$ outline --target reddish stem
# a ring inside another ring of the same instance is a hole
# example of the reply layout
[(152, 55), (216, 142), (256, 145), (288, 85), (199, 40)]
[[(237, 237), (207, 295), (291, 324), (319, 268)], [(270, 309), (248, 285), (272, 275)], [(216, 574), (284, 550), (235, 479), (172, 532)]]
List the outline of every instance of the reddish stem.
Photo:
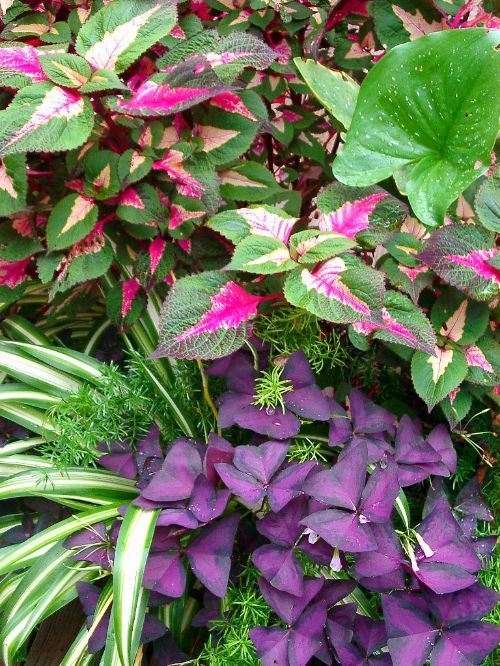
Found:
[(277, 293), (276, 293), (260, 297), (261, 301), (265, 301), (274, 300), (280, 298), (281, 298), (285, 295), (281, 292)]

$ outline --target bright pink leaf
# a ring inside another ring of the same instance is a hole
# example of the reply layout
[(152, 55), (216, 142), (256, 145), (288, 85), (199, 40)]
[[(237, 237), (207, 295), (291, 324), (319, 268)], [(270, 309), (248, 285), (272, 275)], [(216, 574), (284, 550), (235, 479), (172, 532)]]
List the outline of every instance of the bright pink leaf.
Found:
[(202, 317), (198, 322), (189, 328), (176, 338), (178, 343), (202, 333), (212, 333), (222, 329), (237, 329), (242, 322), (257, 314), (257, 306), (264, 298), (250, 294), (234, 282), (228, 282), (216, 295), (211, 297), (212, 307)]
[(238, 210), (238, 214), (242, 216), (250, 227), (252, 234), (275, 238), (287, 245), (294, 226), (298, 220), (294, 218), (283, 217), (264, 208), (243, 208)]
[(20, 261), (11, 262), (5, 261), (0, 259), (0, 285), (13, 288), (20, 284), (26, 277), (25, 271), (31, 260), (31, 256)]
[(345, 270), (345, 265), (342, 259), (336, 257), (323, 263), (311, 272), (306, 269), (302, 272), (302, 281), (308, 290), (313, 289), (327, 298), (338, 301), (342, 304), (363, 315), (369, 317), (371, 313), (369, 306), (357, 296), (351, 292), (349, 288), (340, 281), (340, 276), (343, 270)]
[(471, 269), (479, 276), (487, 280), (490, 280), (497, 284), (500, 284), (500, 270), (486, 262), (496, 256), (497, 252), (496, 247), (488, 250), (474, 250), (465, 255), (453, 254), (445, 255), (445, 259), (460, 265)]
[(154, 275), (162, 256), (166, 246), (168, 243), (159, 236), (158, 236), (149, 244), (150, 266), (150, 271), (151, 275)]
[(490, 373), (494, 373), (494, 370), (492, 366), (486, 358), (484, 354), (480, 348), (474, 345), (469, 345), (465, 350), (466, 358), (468, 366), (478, 367), (485, 371)]
[(130, 187), (121, 194), (120, 199), (120, 205), (130, 206), (142, 210), (146, 208), (144, 203), (135, 189)]
[(257, 118), (250, 111), (236, 94), (232, 92), (225, 92), (213, 97), (210, 101), (211, 104), (229, 112), (238, 114), (253, 121), (257, 121)]
[(48, 80), (41, 67), (38, 58), (38, 52), (30, 45), (24, 46), (16, 46), (0, 48), (0, 70), (7, 70), (10, 72), (18, 72), (30, 78), (33, 83), (41, 81)]
[(379, 193), (370, 195), (362, 199), (351, 202), (344, 203), (340, 208), (325, 215), (319, 222), (319, 227), (321, 231), (333, 231), (344, 235), (350, 238), (354, 238), (357, 234), (365, 229), (369, 226), (369, 217), (373, 212), (380, 201), (389, 196), (384, 193)]
[(151, 115), (158, 115), (175, 111), (179, 107), (192, 100), (200, 101), (210, 95), (210, 90), (207, 88), (196, 88), (180, 87), (172, 88), (167, 84), (161, 84), (150, 80), (145, 82), (135, 91), (130, 100), (126, 102), (119, 98), (117, 104), (118, 108), (124, 111), (132, 111), (144, 113), (151, 112)]
[(123, 320), (130, 310), (135, 297), (140, 288), (137, 278), (133, 277), (122, 284), (122, 295), (121, 316)]

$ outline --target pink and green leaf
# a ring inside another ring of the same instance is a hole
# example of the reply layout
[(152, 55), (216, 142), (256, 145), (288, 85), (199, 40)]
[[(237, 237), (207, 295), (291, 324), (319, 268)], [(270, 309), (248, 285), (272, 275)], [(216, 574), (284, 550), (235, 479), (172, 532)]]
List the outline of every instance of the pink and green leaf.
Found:
[(0, 210), (2, 215), (8, 215), (24, 209), (26, 204), (27, 187), (26, 164), (26, 155), (11, 155), (4, 158), (0, 158)]
[(0, 155), (28, 152), (42, 152), (50, 145), (51, 151), (68, 150), (80, 146), (88, 137), (93, 127), (94, 115), (90, 102), (78, 93), (57, 87), (48, 82), (42, 82), (21, 89), (8, 107), (0, 113)]
[(47, 80), (47, 77), (42, 68), (39, 59), (40, 54), (34, 47), (18, 42), (7, 42), (0, 45), (0, 74), (3, 86), (14, 88), (21, 88), (31, 84)]
[(333, 231), (319, 231), (310, 229), (293, 234), (290, 239), (290, 249), (292, 257), (300, 264), (312, 264), (329, 259), (356, 246), (356, 241), (340, 233)]
[(160, 318), (160, 339), (158, 347), (153, 356), (155, 358), (166, 356), (181, 358), (220, 358), (240, 348), (251, 331), (251, 321), (257, 313), (257, 306), (264, 298), (250, 294), (222, 273), (213, 271), (180, 279), (175, 282), (163, 306)]
[(381, 320), (381, 312), (383, 305), (384, 284), (383, 275), (377, 271), (361, 266), (349, 267), (342, 258), (336, 257), (320, 264), (312, 270), (305, 268), (296, 269), (289, 275), (285, 284), (285, 296), (292, 305), (304, 308), (325, 320), (340, 323), (350, 323), (361, 320), (366, 321), (374, 321)]
[(94, 70), (112, 70), (119, 73), (128, 68), (144, 52), (158, 41), (169, 34), (177, 22), (176, 3), (172, 0), (142, 0), (138, 3), (131, 0), (113, 0), (86, 21), (78, 34), (76, 42), (76, 52), (88, 62)]
[(452, 287), (444, 290), (436, 300), (431, 311), (431, 320), (436, 330), (443, 338), (464, 345), (470, 345), (483, 335), (488, 324), (489, 312), (487, 305), (483, 303), (468, 299), (463, 293)]
[(497, 296), (500, 292), (500, 269), (496, 263), (497, 251), (493, 244), (493, 240), (490, 234), (474, 225), (455, 224), (441, 227), (431, 235), (419, 257), (425, 263), (441, 277), (452, 285), (464, 291), (474, 298), (484, 300)]
[(397, 231), (406, 215), (407, 209), (403, 203), (383, 190), (379, 187), (370, 187), (364, 188), (347, 186), (341, 183), (335, 183), (320, 191), (317, 202), (318, 209), (322, 215), (320, 219), (320, 231), (335, 231), (351, 238), (356, 237), (360, 243), (372, 246), (385, 242)]

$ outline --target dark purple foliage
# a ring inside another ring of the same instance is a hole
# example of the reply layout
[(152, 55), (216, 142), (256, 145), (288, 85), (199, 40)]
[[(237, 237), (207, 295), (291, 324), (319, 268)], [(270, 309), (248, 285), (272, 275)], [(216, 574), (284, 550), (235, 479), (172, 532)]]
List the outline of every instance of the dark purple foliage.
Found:
[(399, 592), (383, 596), (382, 602), (390, 652), (394, 666), (422, 666), (430, 656), (432, 666), (465, 666), (469, 664), (480, 664), (485, 657), (500, 642), (500, 627), (480, 621), (497, 603), (499, 596), (493, 591), (478, 584), (452, 594), (440, 595), (425, 591), (421, 594)]

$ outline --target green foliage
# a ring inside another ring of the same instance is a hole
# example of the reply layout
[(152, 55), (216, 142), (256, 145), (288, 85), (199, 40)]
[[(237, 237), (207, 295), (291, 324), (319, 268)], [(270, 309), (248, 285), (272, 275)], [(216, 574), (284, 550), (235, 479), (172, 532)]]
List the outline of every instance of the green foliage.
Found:
[(223, 602), (222, 619), (211, 622), (209, 637), (198, 658), (189, 663), (198, 666), (228, 666), (228, 664), (238, 664), (238, 666), (259, 666), (260, 662), (257, 657), (254, 645), (248, 636), (249, 630), (256, 626), (269, 626), (272, 622), (273, 613), (261, 595), (257, 583), (260, 573), (250, 562), (245, 567), (235, 583), (230, 585), (226, 596)]
[[(498, 127), (497, 107), (500, 100), (500, 88), (498, 78), (500, 55), (497, 50), (499, 31), (482, 29), (446, 31), (425, 36), (392, 50), (373, 68), (362, 85), (345, 148), (335, 162), (334, 173), (339, 180), (351, 185), (370, 185), (394, 175), (399, 188), (408, 194), (411, 205), (420, 220), (431, 226), (442, 224), (446, 210), (462, 191), (487, 170)], [(459, 52), (461, 66), (456, 65)]]
[(262, 370), (256, 379), (255, 384), (255, 392), (253, 404), (262, 409), (275, 409), (279, 407), (284, 413), (285, 411), (283, 396), (294, 389), (290, 380), (285, 379), (281, 379), (283, 367), (275, 363), (270, 370)]
[(345, 367), (349, 356), (349, 352), (345, 345), (345, 340), (338, 331), (332, 328), (328, 329), (321, 326), (318, 318), (305, 310), (296, 309), (288, 306), (273, 309), (270, 313), (261, 315), (256, 321), (254, 331), (257, 337), (271, 345), (273, 355), (288, 355), (299, 349), (304, 351), (314, 371), (318, 373), (325, 369), (330, 370), (337, 367)]
[(103, 376), (96, 385), (84, 384), (80, 391), (68, 397), (50, 410), (47, 419), (58, 434), (57, 438), (41, 447), (42, 455), (58, 466), (80, 465), (85, 466), (92, 465), (102, 453), (98, 449), (99, 444), (110, 445), (116, 441), (127, 440), (134, 444), (140, 436), (145, 434), (152, 421), (160, 411), (161, 403), (157, 396), (151, 394), (150, 388), (141, 374), (137, 365), (133, 364), (129, 372), (124, 372), (114, 365), (107, 366)]

